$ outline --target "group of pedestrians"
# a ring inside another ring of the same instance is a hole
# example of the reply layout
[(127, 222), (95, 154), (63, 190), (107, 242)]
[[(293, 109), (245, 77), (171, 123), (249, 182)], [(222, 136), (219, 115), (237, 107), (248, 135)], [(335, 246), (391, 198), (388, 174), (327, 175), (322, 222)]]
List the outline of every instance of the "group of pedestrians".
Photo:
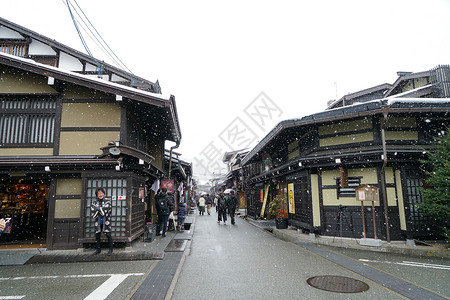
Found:
[(234, 196), (234, 191), (229, 192), (231, 193), (225, 195), (222, 193), (218, 196), (217, 201), (218, 223), (223, 222), (226, 226), (227, 218), (227, 212), (230, 217), (231, 221), (231, 224), (234, 225), (235, 223), (235, 212), (237, 204), (237, 199), (235, 195)]
[(207, 194), (205, 195), (201, 195), (197, 202), (198, 204), (199, 215), (205, 215), (205, 208), (206, 206), (206, 211), (208, 215), (210, 215), (212, 206), (216, 206), (216, 211), (218, 214), (218, 223), (222, 222), (222, 220), (225, 225), (227, 221), (227, 212), (230, 217), (232, 226), (235, 224), (235, 212), (237, 204), (237, 199), (235, 195), (234, 196), (234, 191), (229, 191), (231, 192), (225, 194), (221, 193), (216, 196)]
[[(111, 255), (113, 251), (113, 240), (111, 234), (111, 198), (106, 198), (104, 188), (98, 188), (96, 191), (96, 198), (92, 203), (91, 208), (92, 216), (95, 220), (95, 225), (96, 248), (94, 255), (101, 253), (101, 233), (104, 233), (107, 237), (109, 249), (107, 255)], [(231, 224), (235, 225), (235, 212), (237, 204), (237, 199), (232, 190), (229, 194), (222, 193), (218, 196), (210, 195), (201, 196), (198, 201), (199, 211), (200, 216), (205, 214), (205, 207), (208, 215), (210, 215), (212, 206), (216, 206), (216, 210), (218, 214), (218, 223), (223, 222), (225, 225), (227, 221), (227, 212), (230, 217)], [(169, 216), (173, 213), (175, 208), (172, 195), (168, 194), (166, 188), (160, 188), (155, 196), (155, 204), (158, 216), (158, 221), (156, 234), (165, 238), (169, 220)], [(184, 222), (187, 215), (187, 207), (185, 203), (180, 203), (177, 212), (177, 229), (182, 231), (184, 228)], [(0, 235), (9, 220), (2, 219), (0, 223)]]
[(206, 206), (206, 211), (209, 216), (211, 213), (211, 209), (213, 205), (214, 201), (213, 198), (215, 197), (212, 195), (206, 194), (204, 197), (202, 194), (198, 200), (199, 213), (200, 215), (204, 215), (205, 213), (205, 208)]
[[(172, 195), (167, 194), (167, 188), (163, 188), (158, 190), (157, 194), (155, 196), (155, 204), (158, 216), (158, 221), (156, 235), (160, 235), (163, 237), (166, 237), (167, 225), (169, 221), (169, 217), (173, 212), (175, 207), (173, 202)], [(179, 203), (177, 214), (177, 229), (183, 232), (184, 226), (184, 222), (186, 218), (187, 214), (187, 207), (186, 203)]]
[[(109, 257), (113, 252), (113, 241), (111, 233), (112, 229), (111, 222), (111, 215), (112, 209), (111, 198), (106, 197), (106, 193), (104, 188), (98, 188), (96, 191), (95, 198), (92, 202), (91, 207), (92, 218), (94, 219), (95, 233), (96, 243), (94, 255), (101, 253), (101, 234), (104, 233), (107, 238), (109, 250), (107, 254)], [(158, 216), (157, 232), (156, 235), (166, 236), (166, 234), (169, 217), (174, 210), (173, 196), (168, 194), (166, 188), (160, 188), (155, 196), (155, 204)], [(177, 229), (181, 231), (184, 229), (184, 224), (187, 214), (187, 207), (186, 203), (180, 203), (178, 207), (177, 216)], [(1, 219), (0, 220), (0, 236), (10, 219)]]

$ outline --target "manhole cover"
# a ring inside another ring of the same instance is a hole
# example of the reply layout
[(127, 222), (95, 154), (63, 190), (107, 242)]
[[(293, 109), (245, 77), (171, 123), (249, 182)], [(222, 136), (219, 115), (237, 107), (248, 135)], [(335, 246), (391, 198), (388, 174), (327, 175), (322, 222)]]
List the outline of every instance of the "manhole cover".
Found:
[(369, 289), (369, 286), (365, 283), (361, 281), (352, 278), (341, 276), (336, 276), (327, 275), (323, 276), (318, 276), (312, 277), (307, 280), (307, 283), (313, 287), (323, 290), (334, 292), (345, 293), (356, 293), (365, 291)]

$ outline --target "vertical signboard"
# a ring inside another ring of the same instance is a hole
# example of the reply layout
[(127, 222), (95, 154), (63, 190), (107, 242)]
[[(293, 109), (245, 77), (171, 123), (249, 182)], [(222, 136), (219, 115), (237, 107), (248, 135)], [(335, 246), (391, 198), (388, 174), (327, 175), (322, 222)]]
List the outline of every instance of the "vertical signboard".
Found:
[(294, 192), (294, 183), (289, 183), (288, 186), (288, 193), (289, 209), (289, 213), (294, 214), (295, 214), (295, 209)]
[(268, 184), (266, 184), (264, 191), (264, 195), (263, 204), (261, 209), (261, 213), (260, 216), (263, 217), (264, 217), (264, 214), (267, 201), (269, 190), (270, 185)]

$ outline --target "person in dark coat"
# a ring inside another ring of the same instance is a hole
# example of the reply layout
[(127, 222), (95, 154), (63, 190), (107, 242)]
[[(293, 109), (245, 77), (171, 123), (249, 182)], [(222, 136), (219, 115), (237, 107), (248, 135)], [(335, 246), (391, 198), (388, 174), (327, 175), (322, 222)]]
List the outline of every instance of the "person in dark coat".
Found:
[(207, 194), (206, 202), (206, 206), (207, 214), (210, 215), (211, 213), (211, 209), (213, 200), (212, 199), (212, 195)]
[(177, 226), (179, 231), (183, 231), (184, 229), (184, 225), (185, 219), (187, 215), (187, 207), (186, 203), (180, 203), (179, 206), (177, 214)]
[(96, 241), (96, 249), (94, 255), (100, 254), (101, 250), (101, 233), (103, 232), (107, 236), (109, 248), (107, 255), (111, 255), (113, 251), (113, 242), (111, 234), (111, 209), (112, 211), (111, 199), (105, 197), (105, 190), (102, 188), (98, 188), (96, 192), (96, 200), (93, 201), (91, 205), (91, 210), (92, 216), (95, 220), (95, 225), (96, 231), (95, 230)]
[(234, 191), (231, 191), (229, 196), (227, 198), (227, 205), (228, 213), (230, 217), (231, 221), (231, 224), (234, 225), (235, 223), (235, 212), (237, 204), (237, 199), (235, 195), (234, 196)]
[(166, 235), (168, 219), (171, 211), (173, 210), (173, 204), (170, 197), (167, 194), (167, 190), (166, 188), (162, 188), (155, 197), (155, 204), (158, 216), (157, 232), (156, 235), (161, 235), (161, 229), (162, 231), (162, 237), (165, 237)]
[(221, 193), (218, 199), (218, 205), (217, 203), (218, 211), (218, 223), (220, 223), (223, 219), (224, 224), (226, 224), (227, 219), (227, 215), (226, 213), (227, 209), (226, 198), (225, 198), (223, 193)]

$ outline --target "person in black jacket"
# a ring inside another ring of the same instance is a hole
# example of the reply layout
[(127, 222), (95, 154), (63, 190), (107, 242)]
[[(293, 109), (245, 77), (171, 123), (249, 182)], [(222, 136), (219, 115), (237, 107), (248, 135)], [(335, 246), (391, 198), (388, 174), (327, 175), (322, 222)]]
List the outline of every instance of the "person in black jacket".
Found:
[(107, 256), (111, 255), (113, 251), (113, 240), (111, 234), (112, 229), (111, 222), (111, 216), (112, 206), (110, 198), (105, 197), (105, 190), (102, 188), (98, 188), (96, 192), (96, 199), (92, 202), (91, 206), (91, 210), (92, 216), (95, 220), (96, 249), (94, 255), (100, 254), (101, 250), (101, 233), (103, 232), (107, 236), (109, 249)]
[(186, 203), (180, 203), (178, 208), (177, 219), (177, 230), (180, 231), (184, 231), (184, 224), (187, 214), (187, 207)]
[(227, 198), (227, 205), (228, 213), (230, 217), (231, 221), (231, 224), (234, 225), (235, 223), (235, 212), (237, 204), (237, 199), (234, 194), (234, 191), (231, 191), (229, 196)]
[(170, 214), (173, 209), (173, 203), (170, 198), (167, 194), (167, 188), (163, 188), (158, 191), (158, 193), (155, 197), (155, 204), (158, 216), (157, 232), (156, 235), (161, 235), (161, 229), (162, 231), (162, 237), (165, 237), (166, 235), (168, 219)]
[(227, 208), (226, 199), (223, 194), (224, 193), (221, 193), (218, 199), (218, 205), (217, 203), (218, 213), (218, 223), (220, 223), (223, 219), (224, 224), (226, 224), (227, 219), (226, 212)]

